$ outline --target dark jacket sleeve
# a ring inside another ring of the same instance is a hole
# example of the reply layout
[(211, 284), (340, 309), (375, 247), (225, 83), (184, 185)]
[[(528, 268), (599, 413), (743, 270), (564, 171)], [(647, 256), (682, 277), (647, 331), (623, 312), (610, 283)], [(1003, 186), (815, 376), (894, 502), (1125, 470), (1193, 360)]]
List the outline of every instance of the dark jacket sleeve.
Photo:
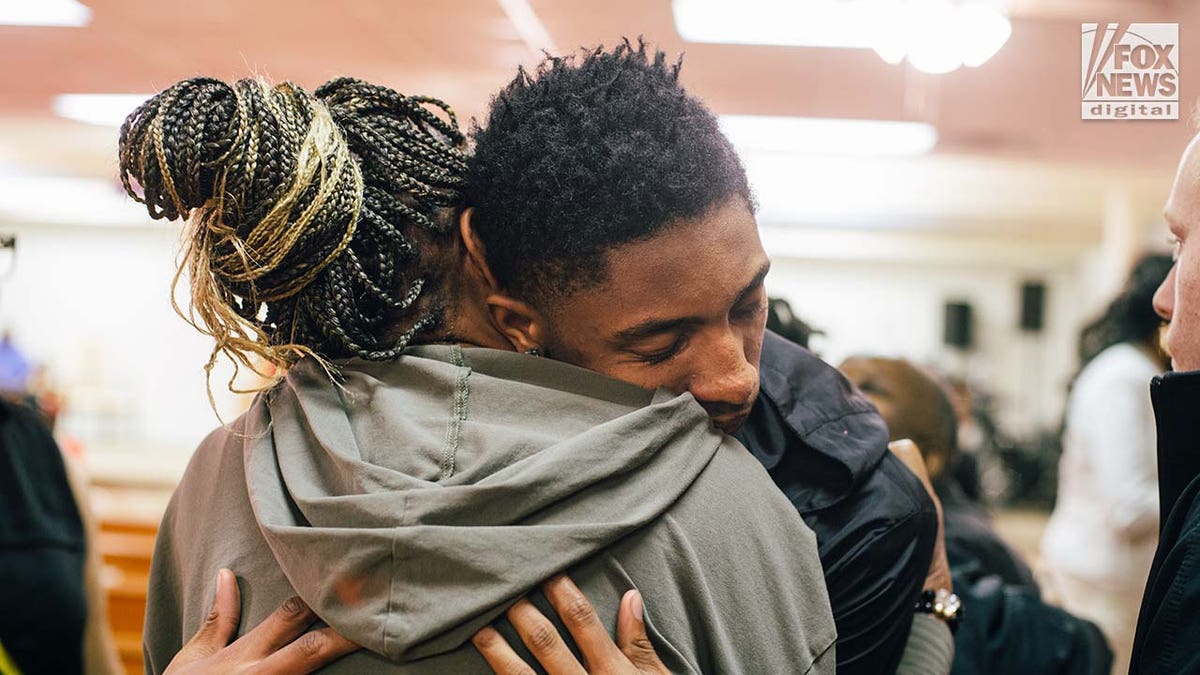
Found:
[(1154, 379), (1150, 388), (1156, 416), (1160, 491), (1161, 529), (1158, 548), (1149, 574), (1136, 629), (1130, 673), (1142, 674), (1170, 673), (1174, 675), (1200, 673), (1200, 574), (1200, 417), (1195, 412), (1200, 404), (1200, 372), (1172, 373)]
[(933, 484), (942, 505), (946, 551), (957, 589), (960, 574), (966, 581), (972, 582), (990, 576), (998, 576), (1004, 584), (1038, 590), (1032, 572), (1016, 552), (1004, 542), (996, 531), (990, 517), (982, 506), (967, 497), (955, 477), (944, 475), (934, 479)]
[(1112, 655), (1103, 636), (1097, 627), (1058, 608), (1044, 604), (1034, 587), (1008, 585), (995, 575), (976, 578), (955, 570), (953, 577), (955, 591), (963, 600), (966, 611), (955, 639), (955, 655), (951, 675), (1006, 675), (1010, 673), (1053, 673), (1065, 675), (1107, 675), (1111, 670)]
[(832, 507), (802, 516), (817, 535), (826, 581), (838, 631), (837, 656), (839, 674), (873, 674), (894, 672), (902, 655), (912, 622), (913, 606), (920, 593), (929, 570), (937, 528), (936, 512), (918, 479), (896, 458), (888, 453), (860, 489)]
[[(921, 482), (891, 453), (882, 448), (873, 465), (858, 472), (853, 481), (846, 480), (842, 466), (806, 445), (797, 435), (788, 433), (773, 404), (762, 399), (746, 425), (737, 437), (764, 463), (776, 484), (791, 501), (817, 538), (820, 556), (838, 634), (836, 654), (839, 674), (877, 675), (894, 672), (904, 651), (913, 616), (913, 607), (923, 587), (929, 568), (937, 532), (937, 513)], [(848, 484), (833, 497), (817, 487), (841, 481)], [(777, 451), (766, 462), (769, 448)], [(879, 441), (886, 447), (886, 435)]]
[(1132, 659), (1132, 673), (1149, 673), (1193, 674), (1200, 673), (1200, 554), (1200, 478), (1196, 478), (1179, 498), (1174, 511), (1166, 524), (1148, 583), (1139, 618)]
[(887, 450), (888, 429), (872, 405), (837, 371), (806, 350), (768, 331), (763, 343), (759, 400), (737, 436), (765, 468), (815, 534), (838, 634), (836, 650), (838, 674), (878, 675), (895, 672), (904, 651), (913, 618), (913, 606), (924, 586), (937, 534), (937, 513), (920, 480)]

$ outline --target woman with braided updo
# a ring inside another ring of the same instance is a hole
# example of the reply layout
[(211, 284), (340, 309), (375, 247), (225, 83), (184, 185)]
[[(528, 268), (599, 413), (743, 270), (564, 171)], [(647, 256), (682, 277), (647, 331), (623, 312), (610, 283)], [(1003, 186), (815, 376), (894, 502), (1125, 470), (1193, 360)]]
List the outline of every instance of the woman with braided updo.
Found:
[[(463, 137), (449, 108), (443, 103), (344, 78), (323, 85), (314, 96), (289, 83), (273, 87), (249, 78), (231, 86), (213, 79), (188, 80), (153, 98), (132, 114), (121, 129), (120, 158), (122, 180), (129, 194), (144, 202), (153, 218), (189, 218), (185, 257), (197, 327), (217, 340), (208, 370), (221, 352), (252, 368), (254, 356), (284, 371), (305, 355), (323, 360), (353, 356), (378, 361), (396, 358), (415, 334), (439, 325), (442, 311), (434, 298), (447, 266), (421, 263), (425, 244), (447, 237), (448, 224), (440, 209), (457, 203), (464, 184)], [(446, 111), (448, 121), (423, 106), (428, 102)], [(143, 193), (135, 192), (130, 178), (139, 182)]]
[[(522, 642), (550, 662), (572, 655), (539, 653), (548, 644), (518, 625), (538, 612), (523, 596), (566, 569), (610, 628), (622, 606), (621, 644), (648, 634), (671, 672), (832, 672), (835, 633), (813, 535), (752, 456), (714, 426), (692, 395), (649, 390), (539, 355), (522, 341), (541, 330), (521, 323), (516, 301), (502, 297), (461, 199), (467, 185), (464, 137), (446, 104), (349, 79), (333, 80), (310, 93), (294, 85), (192, 79), (159, 93), (131, 114), (121, 130), (120, 163), (125, 188), (157, 218), (186, 220), (182, 267), (192, 288), (188, 320), (216, 341), (207, 371), (223, 353), (240, 366), (277, 373), (243, 416), (213, 432), (198, 448), (163, 518), (151, 573), (145, 650), (149, 672), (159, 672), (201, 630), (213, 599), (237, 597), (229, 567), (243, 579), (242, 631), (258, 625), (289, 596), (298, 595), (333, 630), (365, 648), (335, 662), (327, 672), (488, 672), (470, 639), (491, 621), (527, 661)], [(544, 592), (555, 604), (569, 596), (558, 582)], [(642, 621), (640, 587), (653, 614)]]

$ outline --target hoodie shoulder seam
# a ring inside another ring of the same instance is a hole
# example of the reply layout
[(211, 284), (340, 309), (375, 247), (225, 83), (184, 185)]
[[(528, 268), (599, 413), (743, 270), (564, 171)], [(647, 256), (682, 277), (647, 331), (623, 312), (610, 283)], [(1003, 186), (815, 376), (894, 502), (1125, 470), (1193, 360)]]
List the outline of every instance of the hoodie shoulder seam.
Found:
[(440, 460), (441, 471), (439, 477), (439, 482), (450, 478), (455, 472), (456, 457), (460, 441), (462, 423), (466, 420), (470, 392), (469, 379), (472, 369), (466, 362), (462, 349), (458, 344), (451, 347), (451, 361), (458, 370), (456, 377), (452, 405), (446, 431), (446, 437)]

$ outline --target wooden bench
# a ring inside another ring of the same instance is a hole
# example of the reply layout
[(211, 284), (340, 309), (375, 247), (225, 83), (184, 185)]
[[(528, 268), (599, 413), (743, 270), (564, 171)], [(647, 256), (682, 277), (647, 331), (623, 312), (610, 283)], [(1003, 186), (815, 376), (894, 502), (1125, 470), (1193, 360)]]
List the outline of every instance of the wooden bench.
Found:
[(142, 642), (149, 573), (157, 526), (138, 522), (101, 520), (96, 544), (104, 566), (103, 577), (107, 593), (108, 617), (122, 664), (130, 675), (143, 673)]

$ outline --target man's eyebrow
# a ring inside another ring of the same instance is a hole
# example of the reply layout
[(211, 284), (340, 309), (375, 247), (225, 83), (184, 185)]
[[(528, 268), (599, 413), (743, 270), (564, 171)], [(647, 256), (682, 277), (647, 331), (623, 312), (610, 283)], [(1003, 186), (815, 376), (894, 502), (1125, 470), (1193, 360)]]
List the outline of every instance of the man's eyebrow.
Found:
[(768, 260), (760, 268), (753, 279), (742, 289), (734, 303), (735, 305), (739, 304), (755, 291), (764, 281), (771, 268), (771, 264)]
[(1169, 209), (1164, 211), (1162, 215), (1170, 230), (1174, 232), (1175, 231), (1182, 228), (1182, 226), (1178, 219), (1174, 217), (1174, 215)]
[[(651, 319), (622, 330), (613, 337), (612, 342), (617, 345), (633, 343), (647, 338), (700, 325), (705, 321), (701, 317), (687, 316), (668, 319)], [(760, 269), (755, 276), (740, 292), (734, 304), (740, 304), (762, 284), (770, 268), (769, 260)]]
[(612, 340), (616, 345), (634, 343), (647, 338), (696, 326), (704, 323), (702, 318), (691, 316), (668, 319), (651, 319), (625, 329), (617, 333)]

